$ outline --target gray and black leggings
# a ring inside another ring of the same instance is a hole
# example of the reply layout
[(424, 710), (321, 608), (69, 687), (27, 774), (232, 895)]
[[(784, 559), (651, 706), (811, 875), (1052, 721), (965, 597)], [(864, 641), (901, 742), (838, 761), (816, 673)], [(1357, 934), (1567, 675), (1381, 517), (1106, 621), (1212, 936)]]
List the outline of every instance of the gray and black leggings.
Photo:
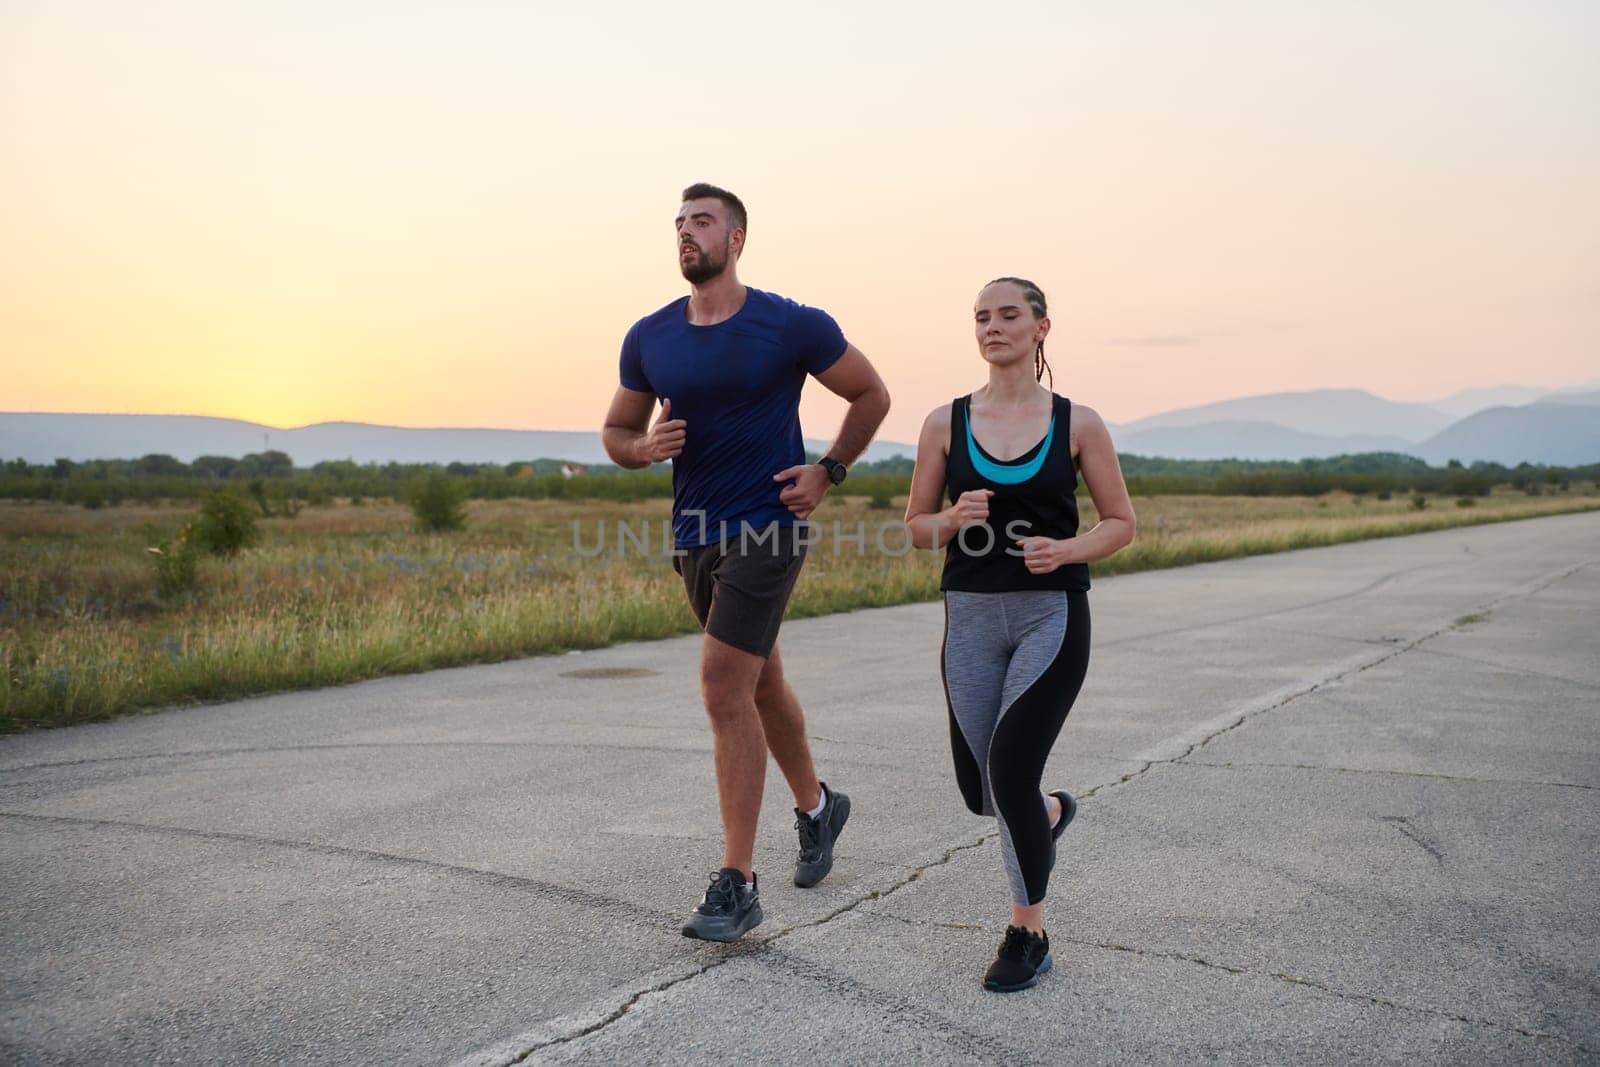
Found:
[(1016, 904), (1035, 905), (1044, 899), (1050, 871), (1051, 835), (1046, 805), (1040, 791), (1044, 763), (1085, 678), (1091, 632), (1087, 596), (1083, 591), (1033, 591), (981, 593), (950, 590), (945, 593), (946, 624), (941, 663), (948, 705), (956, 777), (967, 806), (975, 813), (997, 817), (1004, 861)]

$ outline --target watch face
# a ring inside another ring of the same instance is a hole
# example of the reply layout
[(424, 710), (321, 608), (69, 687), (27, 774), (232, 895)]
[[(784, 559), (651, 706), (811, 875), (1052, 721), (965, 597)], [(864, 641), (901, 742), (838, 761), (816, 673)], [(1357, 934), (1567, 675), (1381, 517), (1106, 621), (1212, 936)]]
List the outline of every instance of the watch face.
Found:
[(845, 478), (847, 471), (845, 465), (835, 460), (824, 461), (824, 467), (832, 484), (837, 485), (842, 483)]

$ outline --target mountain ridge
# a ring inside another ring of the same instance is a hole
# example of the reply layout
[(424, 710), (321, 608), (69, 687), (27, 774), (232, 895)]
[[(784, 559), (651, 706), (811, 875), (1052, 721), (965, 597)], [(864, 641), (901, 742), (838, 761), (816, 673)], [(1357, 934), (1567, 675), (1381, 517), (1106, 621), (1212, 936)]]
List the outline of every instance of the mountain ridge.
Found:
[(1251, 395), (1176, 409), (1124, 423), (1118, 428), (1125, 433), (1232, 422), (1271, 423), (1299, 432), (1334, 437), (1355, 434), (1419, 441), (1441, 430), (1452, 421), (1452, 417), (1426, 405), (1388, 400), (1361, 389), (1328, 389)]
[[(1111, 426), (1122, 453), (1176, 459), (1296, 460), (1366, 452), (1402, 452), (1439, 464), (1448, 460), (1569, 464), (1600, 461), (1600, 392), (1590, 385), (1545, 392), (1530, 404), (1490, 406), (1457, 420), (1425, 405), (1391, 401), (1365, 390), (1338, 389), (1262, 394), (1191, 406)], [(47, 464), (60, 457), (79, 462), (167, 453), (187, 463), (202, 455), (240, 456), (270, 450), (286, 452), (299, 467), (334, 459), (368, 463), (505, 463), (548, 458), (596, 465), (609, 462), (596, 431), (503, 430), (489, 427), (399, 427), (339, 419), (286, 428), (217, 416), (73, 413), (0, 412), (0, 458)], [(867, 461), (916, 454), (912, 444), (879, 440), (867, 449)], [(1482, 395), (1516, 393), (1525, 387), (1508, 386), (1476, 391)], [(828, 441), (807, 437), (806, 448), (820, 453)]]
[[(299, 467), (326, 461), (351, 460), (360, 463), (506, 463), (545, 458), (588, 464), (610, 463), (597, 432), (453, 428), (398, 427), (344, 420), (284, 428), (218, 416), (0, 412), (0, 459), (19, 457), (33, 463), (52, 463), (58, 457), (80, 462), (98, 459), (133, 458), (153, 453), (170, 455), (188, 464), (201, 455), (240, 456), (274, 449), (288, 454)], [(914, 446), (890, 441), (874, 441), (864, 457), (870, 461), (915, 453)], [(807, 449), (825, 450), (829, 441), (806, 438)]]

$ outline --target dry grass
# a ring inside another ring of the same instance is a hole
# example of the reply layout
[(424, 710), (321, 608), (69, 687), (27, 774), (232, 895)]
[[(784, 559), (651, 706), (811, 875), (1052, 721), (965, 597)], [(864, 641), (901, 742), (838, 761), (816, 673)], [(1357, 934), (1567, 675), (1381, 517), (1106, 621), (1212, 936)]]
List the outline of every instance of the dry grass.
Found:
[[(193, 511), (179, 507), (126, 506), (93, 511), (50, 504), (0, 504), (0, 730), (103, 718), (141, 708), (250, 694), (690, 632), (695, 626), (661, 546), (666, 501), (632, 503), (543, 501), (471, 502), (467, 530), (446, 536), (414, 533), (409, 509), (393, 505), (335, 506), (264, 521), (262, 543), (233, 560), (205, 559), (195, 594), (166, 602), (158, 596), (148, 546), (173, 535)], [(1385, 502), (1339, 495), (1317, 498), (1154, 497), (1139, 499), (1140, 540), (1095, 572), (1118, 573), (1472, 523), (1600, 507), (1600, 496), (1503, 494), (1458, 509), (1453, 499), (1436, 499), (1420, 512), (1406, 499)], [(791, 605), (791, 617), (936, 598), (940, 557), (930, 552), (896, 554), (903, 541), (888, 528), (882, 552), (875, 533), (900, 513), (870, 509), (863, 497), (831, 501), (819, 518), (821, 535)], [(615, 553), (617, 522), (649, 531), (654, 557)], [(606, 522), (608, 552), (588, 559), (573, 550), (575, 520), (585, 547), (594, 547), (597, 523)], [(831, 541), (835, 522), (848, 533), (863, 524), (865, 544)]]

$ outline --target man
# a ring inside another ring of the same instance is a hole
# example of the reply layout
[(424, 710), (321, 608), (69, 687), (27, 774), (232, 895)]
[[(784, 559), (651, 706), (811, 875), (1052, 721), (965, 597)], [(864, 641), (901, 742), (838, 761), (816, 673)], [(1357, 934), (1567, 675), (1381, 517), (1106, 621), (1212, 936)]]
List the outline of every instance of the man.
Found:
[[(826, 313), (741, 284), (735, 268), (746, 239), (747, 211), (736, 195), (703, 182), (685, 189), (675, 223), (680, 268), (692, 292), (637, 322), (623, 340), (618, 388), (602, 430), (605, 448), (616, 464), (636, 469), (664, 459), (673, 461), (675, 567), (682, 576), (691, 606), (704, 630), (700, 674), (704, 702), (711, 724), (724, 839), (722, 866), (681, 932), (688, 937), (731, 942), (762, 921), (752, 856), (769, 749), (793, 791), (800, 848), (794, 884), (814, 886), (831, 870), (835, 842), (849, 815), (849, 798), (818, 780), (807, 741), (803, 711), (785, 677), (776, 640), (782, 614), (804, 559), (806, 519), (865, 448), (890, 407), (887, 390), (873, 368)], [(819, 464), (806, 464), (798, 416), (800, 391), (808, 373), (850, 404), (840, 432)], [(661, 414), (649, 422), (658, 398)]]

